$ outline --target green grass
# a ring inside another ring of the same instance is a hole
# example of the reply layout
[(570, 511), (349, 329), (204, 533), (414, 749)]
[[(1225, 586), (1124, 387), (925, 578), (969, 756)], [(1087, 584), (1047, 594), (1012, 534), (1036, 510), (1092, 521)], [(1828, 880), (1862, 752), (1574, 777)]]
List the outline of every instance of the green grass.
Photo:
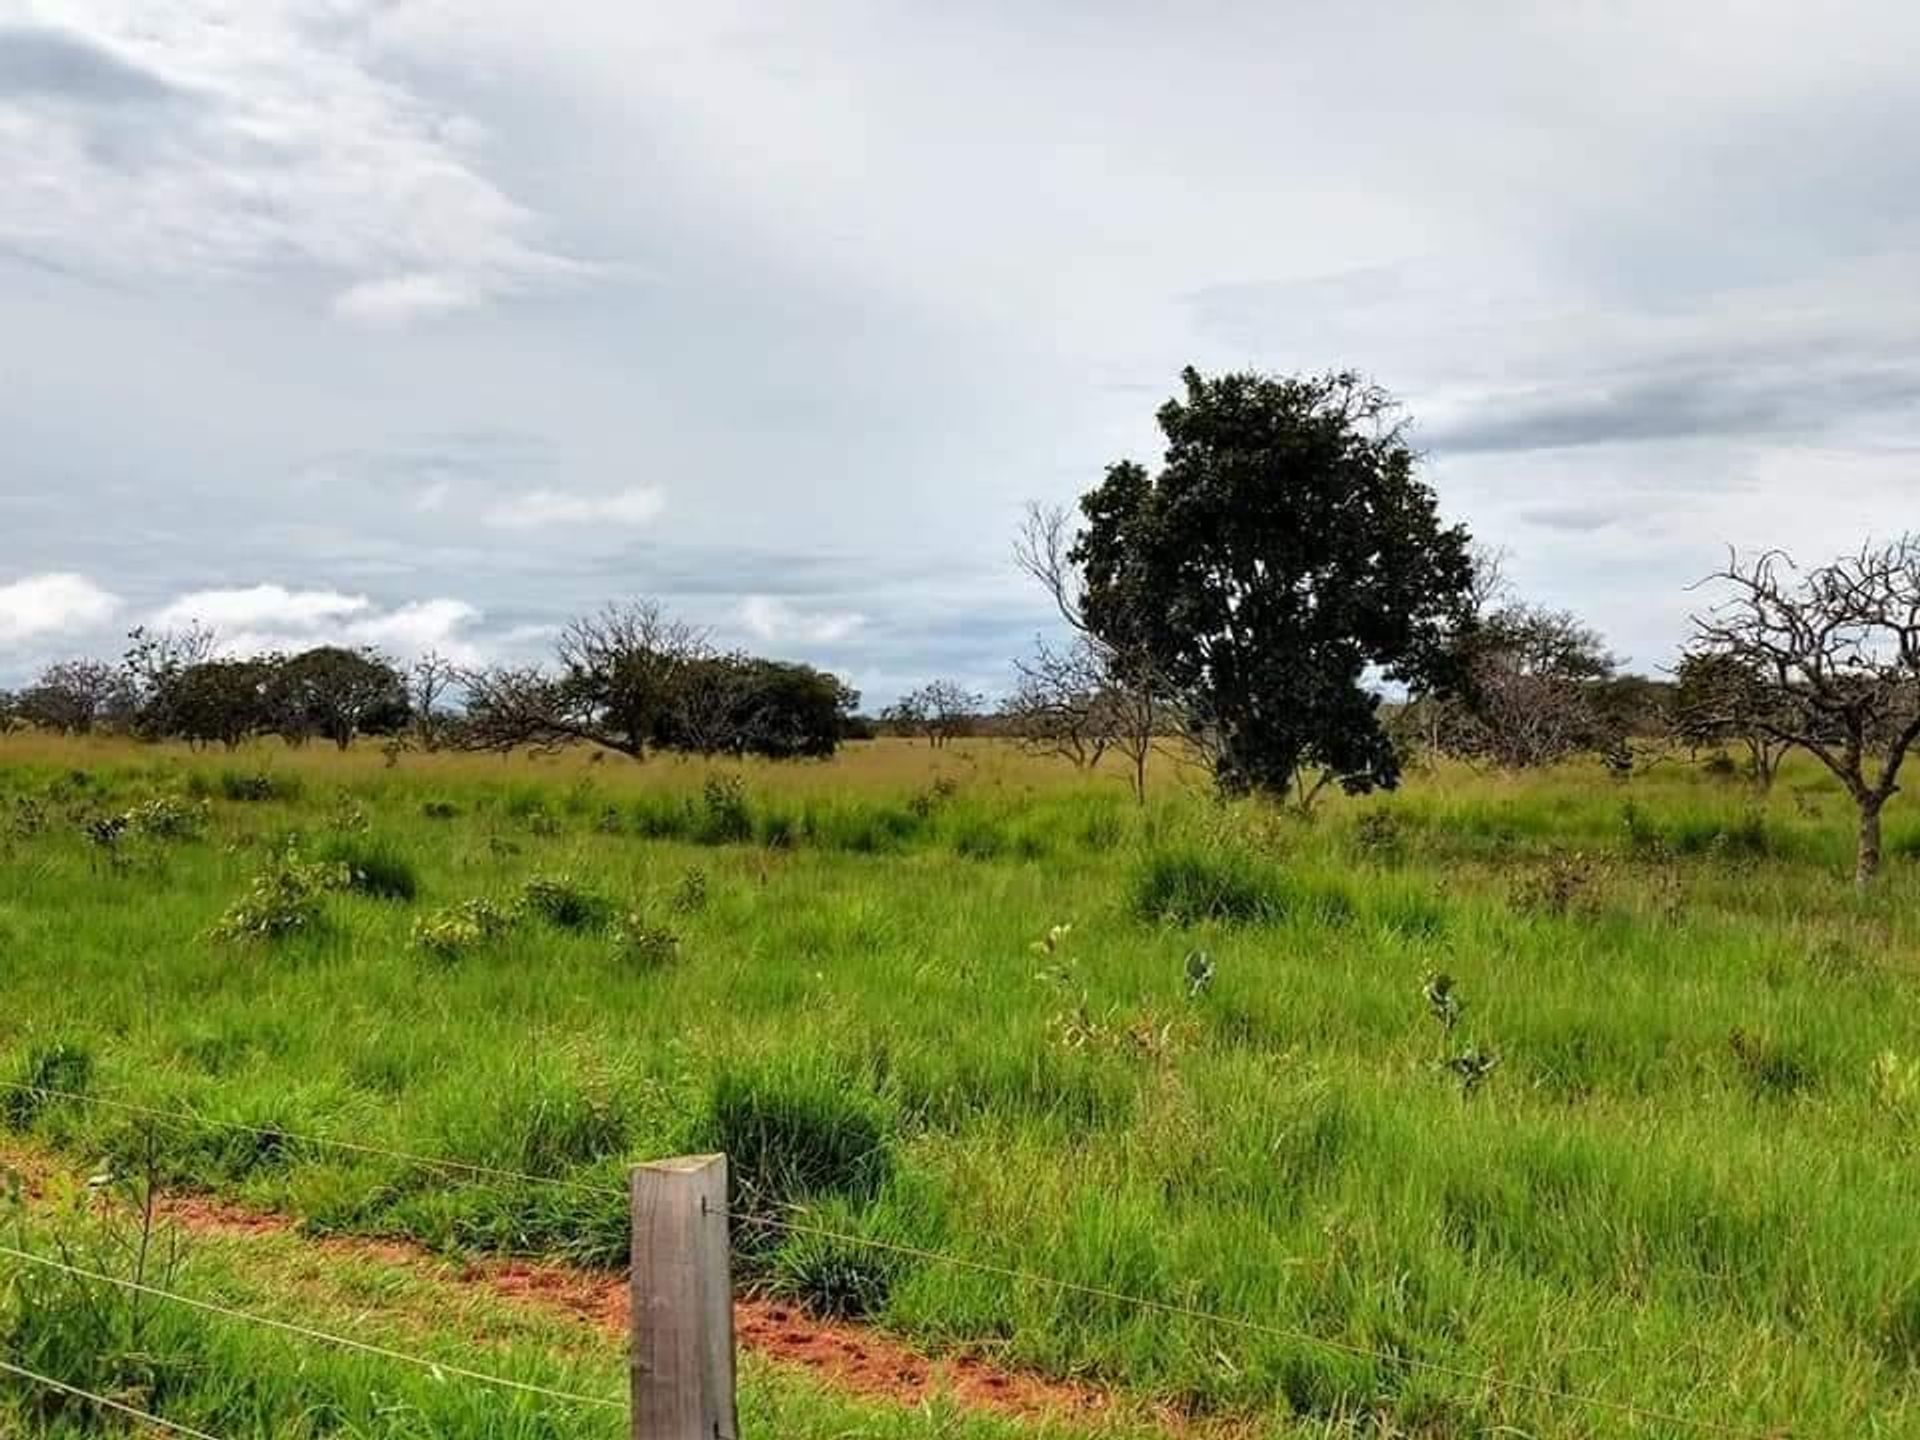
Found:
[[(1675, 767), (1619, 785), (1593, 765), (1531, 778), (1415, 775), (1400, 795), (1334, 803), (1311, 825), (1186, 793), (1168, 774), (1138, 811), (1122, 785), (975, 745), (941, 753), (884, 744), (794, 769), (554, 761), (258, 752), (216, 762), (165, 750), (0, 739), (0, 1077), (24, 1083), (49, 1064), (87, 1088), (262, 1130), (160, 1129), (167, 1176), (291, 1210), (320, 1230), (406, 1233), (435, 1246), (536, 1252), (615, 1266), (627, 1244), (621, 1200), (586, 1190), (462, 1181), (430, 1166), (326, 1149), (313, 1134), (616, 1187), (631, 1160), (724, 1146), (737, 1156), (742, 1208), (811, 1216), (829, 1228), (1258, 1322), (1254, 1333), (809, 1237), (740, 1232), (742, 1276), (835, 1313), (858, 1314), (919, 1341), (1100, 1381), (1193, 1411), (1442, 1435), (1670, 1433), (1406, 1364), (1488, 1373), (1726, 1423), (1834, 1437), (1920, 1428), (1920, 1235), (1911, 1203), (1920, 1085), (1899, 1083), (1920, 1045), (1920, 815), (1889, 813), (1889, 873), (1877, 894), (1855, 896), (1845, 799), (1808, 768), (1790, 768), (1772, 797)], [(380, 854), (415, 882), (407, 897), (327, 887), (313, 919), (271, 940), (214, 940), (214, 927), (292, 843), (305, 862)], [(145, 1143), (134, 1116), (35, 1094), (11, 1122), (87, 1164)], [(197, 834), (128, 834), (107, 856), (83, 822), (170, 794), (208, 800)], [(443, 956), (414, 942), (418, 922), (484, 898), (507, 922)], [(1448, 973), (1466, 1008), (1448, 1033), (1421, 994), (1430, 973)], [(1499, 1061), (1470, 1097), (1445, 1062), (1473, 1049)], [(224, 773), (272, 776), (270, 794), (229, 799)], [(1188, 955), (1207, 953), (1214, 979), (1189, 994)]]

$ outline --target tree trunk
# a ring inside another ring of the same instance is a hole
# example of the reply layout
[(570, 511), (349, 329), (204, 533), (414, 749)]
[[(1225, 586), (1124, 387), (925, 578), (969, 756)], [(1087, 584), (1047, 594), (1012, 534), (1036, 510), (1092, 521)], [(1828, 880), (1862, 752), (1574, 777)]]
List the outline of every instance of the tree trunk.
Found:
[(1857, 885), (1864, 889), (1871, 884), (1879, 872), (1882, 856), (1882, 808), (1885, 801), (1879, 797), (1869, 797), (1860, 800), (1860, 810), (1856, 878)]

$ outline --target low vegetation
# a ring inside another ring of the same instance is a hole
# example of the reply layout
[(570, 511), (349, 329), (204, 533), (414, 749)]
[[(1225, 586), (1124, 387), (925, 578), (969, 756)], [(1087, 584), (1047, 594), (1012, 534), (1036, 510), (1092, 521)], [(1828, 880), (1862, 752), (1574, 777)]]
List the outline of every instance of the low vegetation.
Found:
[[(612, 767), (585, 758), (242, 749), (232, 756), (27, 734), (0, 739), (0, 1117), (12, 1134), (118, 1173), (149, 1151), (162, 1179), (289, 1210), (315, 1231), (408, 1235), (436, 1248), (522, 1252), (616, 1267), (627, 1242), (620, 1178), (631, 1160), (718, 1147), (734, 1154), (741, 1215), (805, 1221), (842, 1239), (741, 1224), (742, 1280), (828, 1313), (1207, 1414), (1293, 1416), (1300, 1432), (1605, 1434), (1609, 1418), (1478, 1377), (1482, 1373), (1754, 1429), (1833, 1437), (1916, 1424), (1920, 1252), (1906, 1168), (1920, 1135), (1913, 970), (1920, 965), (1920, 825), (1892, 804), (1879, 886), (1853, 890), (1852, 799), (1829, 773), (1789, 759), (1771, 790), (1675, 766), (1609, 782), (1592, 760), (1515, 777), (1422, 769), (1395, 796), (1329, 797), (1311, 817), (1186, 787), (1168, 766), (1136, 806), (1122, 756), (1083, 771), (991, 743), (877, 741), (810, 768), (665, 760)], [(254, 1361), (238, 1340), (169, 1319), (153, 1353), (201, 1356), (171, 1393), (189, 1418), (361, 1386), (359, 1374)], [(9, 1354), (72, 1361), (58, 1294), (11, 1291), (0, 1327)], [(863, 1237), (1256, 1323), (1244, 1330), (860, 1246)], [(326, 1146), (327, 1138), (585, 1184), (559, 1189)], [(194, 1125), (159, 1125), (76, 1094), (195, 1114)], [(141, 817), (101, 845), (101, 817)]]

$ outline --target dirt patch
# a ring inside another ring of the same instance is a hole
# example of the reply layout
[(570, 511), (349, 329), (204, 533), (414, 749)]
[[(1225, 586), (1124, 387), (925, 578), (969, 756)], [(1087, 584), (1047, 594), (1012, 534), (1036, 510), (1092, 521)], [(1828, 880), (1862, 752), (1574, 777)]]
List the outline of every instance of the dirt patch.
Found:
[[(1119, 1417), (1155, 1424), (1170, 1434), (1192, 1434), (1197, 1428), (1173, 1412), (1145, 1410), (1101, 1388), (1000, 1367), (974, 1356), (930, 1357), (872, 1329), (851, 1323), (823, 1320), (794, 1305), (761, 1297), (742, 1297), (735, 1302), (735, 1329), (740, 1347), (784, 1367), (808, 1373), (851, 1395), (915, 1408), (940, 1399), (1012, 1419), (1087, 1424)], [(429, 1273), (440, 1282), (479, 1287), (510, 1301), (565, 1314), (624, 1340), (629, 1332), (629, 1291), (626, 1276), (540, 1262), (478, 1257), (455, 1262), (408, 1242), (355, 1237), (300, 1235), (302, 1243), (323, 1251)], [(157, 1209), (187, 1231), (231, 1237), (300, 1234), (297, 1220), (204, 1195), (167, 1195)], [(30, 1195), (57, 1164), (44, 1154), (7, 1149), (0, 1158), (26, 1176)]]

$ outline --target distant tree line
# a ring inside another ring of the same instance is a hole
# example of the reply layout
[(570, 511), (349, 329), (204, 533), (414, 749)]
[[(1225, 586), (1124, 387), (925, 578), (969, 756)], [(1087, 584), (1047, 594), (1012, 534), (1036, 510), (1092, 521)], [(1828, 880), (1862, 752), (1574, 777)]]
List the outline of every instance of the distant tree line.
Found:
[(655, 604), (617, 605), (565, 627), (550, 665), (463, 668), (431, 652), (404, 667), (374, 650), (321, 646), (289, 654), (223, 655), (210, 630), (134, 631), (120, 664), (87, 659), (56, 663), (18, 693), (0, 692), (0, 729), (28, 727), (68, 734), (112, 731), (144, 738), (233, 748), (255, 737), (276, 736), (295, 746), (322, 739), (345, 749), (361, 736), (390, 737), (425, 748), (514, 749), (588, 743), (640, 758), (655, 750), (788, 759), (830, 756), (854, 726), (859, 695), (835, 676), (810, 666), (715, 649), (700, 630), (671, 619)]

